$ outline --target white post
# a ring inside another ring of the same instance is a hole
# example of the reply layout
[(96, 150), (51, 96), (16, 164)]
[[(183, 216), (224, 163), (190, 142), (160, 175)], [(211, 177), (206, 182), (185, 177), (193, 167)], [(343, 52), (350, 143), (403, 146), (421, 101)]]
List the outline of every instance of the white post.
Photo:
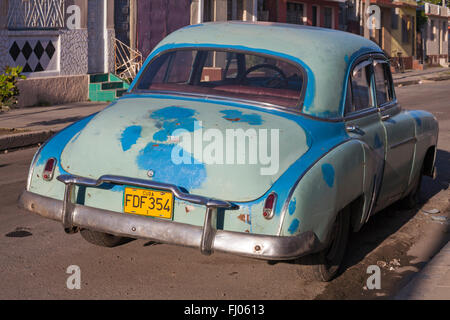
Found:
[(198, 24), (202, 23), (203, 21), (204, 4), (204, 0), (199, 0), (198, 3)]
[(103, 33), (104, 53), (104, 73), (109, 73), (109, 63), (108, 58), (109, 60), (108, 53), (108, 41), (107, 22), (107, 1), (109, 0), (103, 0), (103, 27)]

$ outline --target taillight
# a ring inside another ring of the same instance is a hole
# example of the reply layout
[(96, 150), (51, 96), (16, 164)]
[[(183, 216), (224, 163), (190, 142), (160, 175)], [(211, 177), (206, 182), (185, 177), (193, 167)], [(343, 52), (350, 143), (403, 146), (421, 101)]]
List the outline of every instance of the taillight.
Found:
[(277, 198), (277, 194), (273, 192), (266, 198), (264, 206), (263, 213), (264, 218), (269, 219), (271, 219), (274, 215), (276, 202)]
[(56, 164), (56, 160), (55, 158), (51, 158), (47, 160), (43, 173), (43, 175), (42, 175), (44, 180), (48, 181), (52, 180)]

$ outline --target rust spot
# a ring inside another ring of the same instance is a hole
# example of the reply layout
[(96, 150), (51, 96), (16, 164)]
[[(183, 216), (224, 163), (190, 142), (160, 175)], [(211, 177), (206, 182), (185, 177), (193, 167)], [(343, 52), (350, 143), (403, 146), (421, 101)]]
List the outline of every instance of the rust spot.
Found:
[(158, 144), (154, 144), (153, 147), (158, 147), (160, 145)]
[(247, 214), (240, 214), (237, 218), (242, 221), (246, 223), (250, 224), (250, 216)]
[(177, 126), (181, 125), (179, 124), (181, 123), (176, 123)]
[(251, 232), (247, 229), (247, 230), (244, 231), (247, 233)]
[(234, 122), (240, 121), (240, 118), (224, 118), (229, 121)]

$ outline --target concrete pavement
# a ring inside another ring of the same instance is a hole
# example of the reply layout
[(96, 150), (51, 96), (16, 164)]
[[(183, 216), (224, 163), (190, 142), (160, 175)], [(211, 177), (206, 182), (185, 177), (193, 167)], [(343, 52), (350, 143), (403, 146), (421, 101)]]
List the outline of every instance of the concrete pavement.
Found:
[(409, 284), (402, 289), (395, 299), (402, 300), (450, 300), (450, 242), (441, 249), (441, 250), (409, 283)]
[(441, 81), (450, 79), (450, 68), (438, 67), (432, 67), (434, 68), (429, 68), (422, 70), (407, 70), (402, 73), (393, 73), (393, 79), (396, 87), (401, 86), (423, 83), (421, 82), (428, 81)]
[(32, 145), (44, 142), (55, 133), (74, 122), (79, 120), (106, 107), (109, 103), (103, 103), (83, 102), (57, 106), (34, 107), (26, 108), (14, 109), (8, 112), (0, 114), (0, 151)]

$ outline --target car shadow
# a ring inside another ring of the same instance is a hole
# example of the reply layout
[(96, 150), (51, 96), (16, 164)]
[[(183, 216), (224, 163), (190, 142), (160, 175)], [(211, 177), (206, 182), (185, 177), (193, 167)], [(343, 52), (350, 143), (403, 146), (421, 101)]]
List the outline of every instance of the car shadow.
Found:
[(41, 121), (30, 123), (26, 126), (28, 127), (37, 126), (47, 126), (51, 125), (62, 124), (71, 122), (75, 122), (85, 117), (79, 116), (74, 116), (76, 117), (71, 117), (55, 119), (46, 121)]

